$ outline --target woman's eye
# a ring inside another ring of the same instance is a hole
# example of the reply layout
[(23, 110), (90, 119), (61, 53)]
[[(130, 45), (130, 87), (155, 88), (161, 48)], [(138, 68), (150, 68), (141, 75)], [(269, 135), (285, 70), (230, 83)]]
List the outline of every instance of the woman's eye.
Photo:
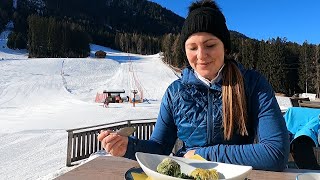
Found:
[(211, 44), (206, 46), (209, 48), (211, 48), (215, 46), (215, 44)]
[(195, 47), (188, 47), (190, 48), (188, 49), (193, 51), (198, 49)]

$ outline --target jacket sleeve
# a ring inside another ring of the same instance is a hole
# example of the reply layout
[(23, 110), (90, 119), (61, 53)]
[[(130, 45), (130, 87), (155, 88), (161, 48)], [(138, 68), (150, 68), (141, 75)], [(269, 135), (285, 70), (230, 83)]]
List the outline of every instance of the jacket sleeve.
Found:
[(289, 138), (287, 129), (278, 104), (271, 86), (263, 76), (260, 76), (252, 93), (248, 100), (252, 103), (251, 110), (251, 116), (257, 125), (258, 144), (230, 145), (226, 145), (222, 144), (196, 149), (196, 153), (208, 160), (243, 165), (249, 165), (256, 169), (278, 171), (282, 171), (286, 167), (289, 151)]
[(168, 88), (164, 96), (163, 97), (162, 102), (160, 107), (160, 111), (156, 122), (155, 127), (149, 140), (140, 140), (134, 137), (129, 137), (129, 140), (127, 150), (125, 157), (135, 160), (135, 152), (141, 152), (157, 154), (169, 155), (172, 151), (174, 145), (177, 138), (177, 129), (174, 123), (172, 114), (171, 105), (171, 94)]

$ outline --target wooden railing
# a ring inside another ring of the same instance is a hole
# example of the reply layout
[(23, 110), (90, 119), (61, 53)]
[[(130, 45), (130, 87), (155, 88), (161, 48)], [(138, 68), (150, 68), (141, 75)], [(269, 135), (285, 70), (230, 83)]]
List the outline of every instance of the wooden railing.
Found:
[(99, 125), (67, 130), (68, 134), (67, 157), (66, 166), (72, 166), (72, 163), (80, 160), (88, 158), (92, 153), (102, 150), (101, 142), (97, 140), (97, 136), (101, 130), (108, 129), (117, 130), (123, 127), (131, 126), (136, 128), (136, 130), (132, 135), (140, 139), (147, 140), (149, 139), (154, 128), (155, 123), (157, 118), (152, 118), (150, 119), (123, 120), (119, 122), (104, 124)]
[[(68, 166), (72, 166), (74, 162), (88, 158), (91, 154), (98, 151), (103, 149), (101, 145), (101, 142), (97, 140), (97, 136), (101, 130), (109, 129), (113, 130), (117, 130), (123, 127), (131, 126), (136, 128), (136, 130), (132, 135), (143, 140), (148, 140), (152, 133), (156, 122), (156, 118), (152, 118), (150, 119), (146, 119), (124, 120), (119, 122), (104, 124), (99, 125), (67, 130), (68, 134), (67, 158), (66, 165)], [(315, 146), (314, 152), (319, 165), (320, 163), (320, 148)], [(176, 152), (183, 144), (178, 138), (172, 152)], [(289, 157), (289, 162), (294, 161), (292, 157)]]

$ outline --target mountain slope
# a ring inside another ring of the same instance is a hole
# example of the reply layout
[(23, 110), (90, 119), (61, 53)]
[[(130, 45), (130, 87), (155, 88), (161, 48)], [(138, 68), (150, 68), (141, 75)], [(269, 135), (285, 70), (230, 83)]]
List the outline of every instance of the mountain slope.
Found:
[(178, 33), (183, 23), (184, 18), (183, 18), (153, 2), (145, 0), (98, 0), (94, 1), (84, 0), (71, 0), (67, 1), (57, 0), (30, 0), (28, 1), (18, 1), (18, 12), (27, 16), (31, 14), (36, 13), (42, 16), (50, 16), (67, 19), (79, 24), (88, 25), (92, 27), (103, 27), (104, 31), (115, 32), (139, 33), (153, 35), (162, 35), (166, 33)]

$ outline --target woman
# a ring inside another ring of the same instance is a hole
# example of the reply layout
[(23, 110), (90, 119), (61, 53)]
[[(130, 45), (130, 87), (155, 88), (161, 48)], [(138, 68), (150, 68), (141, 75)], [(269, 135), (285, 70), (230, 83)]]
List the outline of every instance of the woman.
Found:
[(197, 154), (208, 160), (234, 164), (249, 165), (256, 169), (282, 171), (287, 163), (289, 148), (288, 134), (285, 123), (271, 87), (264, 77), (252, 70), (245, 70), (242, 65), (225, 57), (230, 50), (230, 34), (225, 22), (225, 17), (213, 1), (203, 0), (194, 3), (190, 6), (188, 15), (183, 26), (180, 36), (183, 48), (190, 66), (184, 69), (181, 78), (173, 82), (167, 89), (163, 98), (155, 128), (149, 141), (139, 140), (132, 137), (127, 138), (108, 131), (103, 131), (98, 137), (106, 151), (115, 156), (122, 156), (133, 159), (136, 151), (160, 154), (170, 154), (177, 138), (183, 141), (184, 147), (176, 154), (180, 156), (189, 157)]

